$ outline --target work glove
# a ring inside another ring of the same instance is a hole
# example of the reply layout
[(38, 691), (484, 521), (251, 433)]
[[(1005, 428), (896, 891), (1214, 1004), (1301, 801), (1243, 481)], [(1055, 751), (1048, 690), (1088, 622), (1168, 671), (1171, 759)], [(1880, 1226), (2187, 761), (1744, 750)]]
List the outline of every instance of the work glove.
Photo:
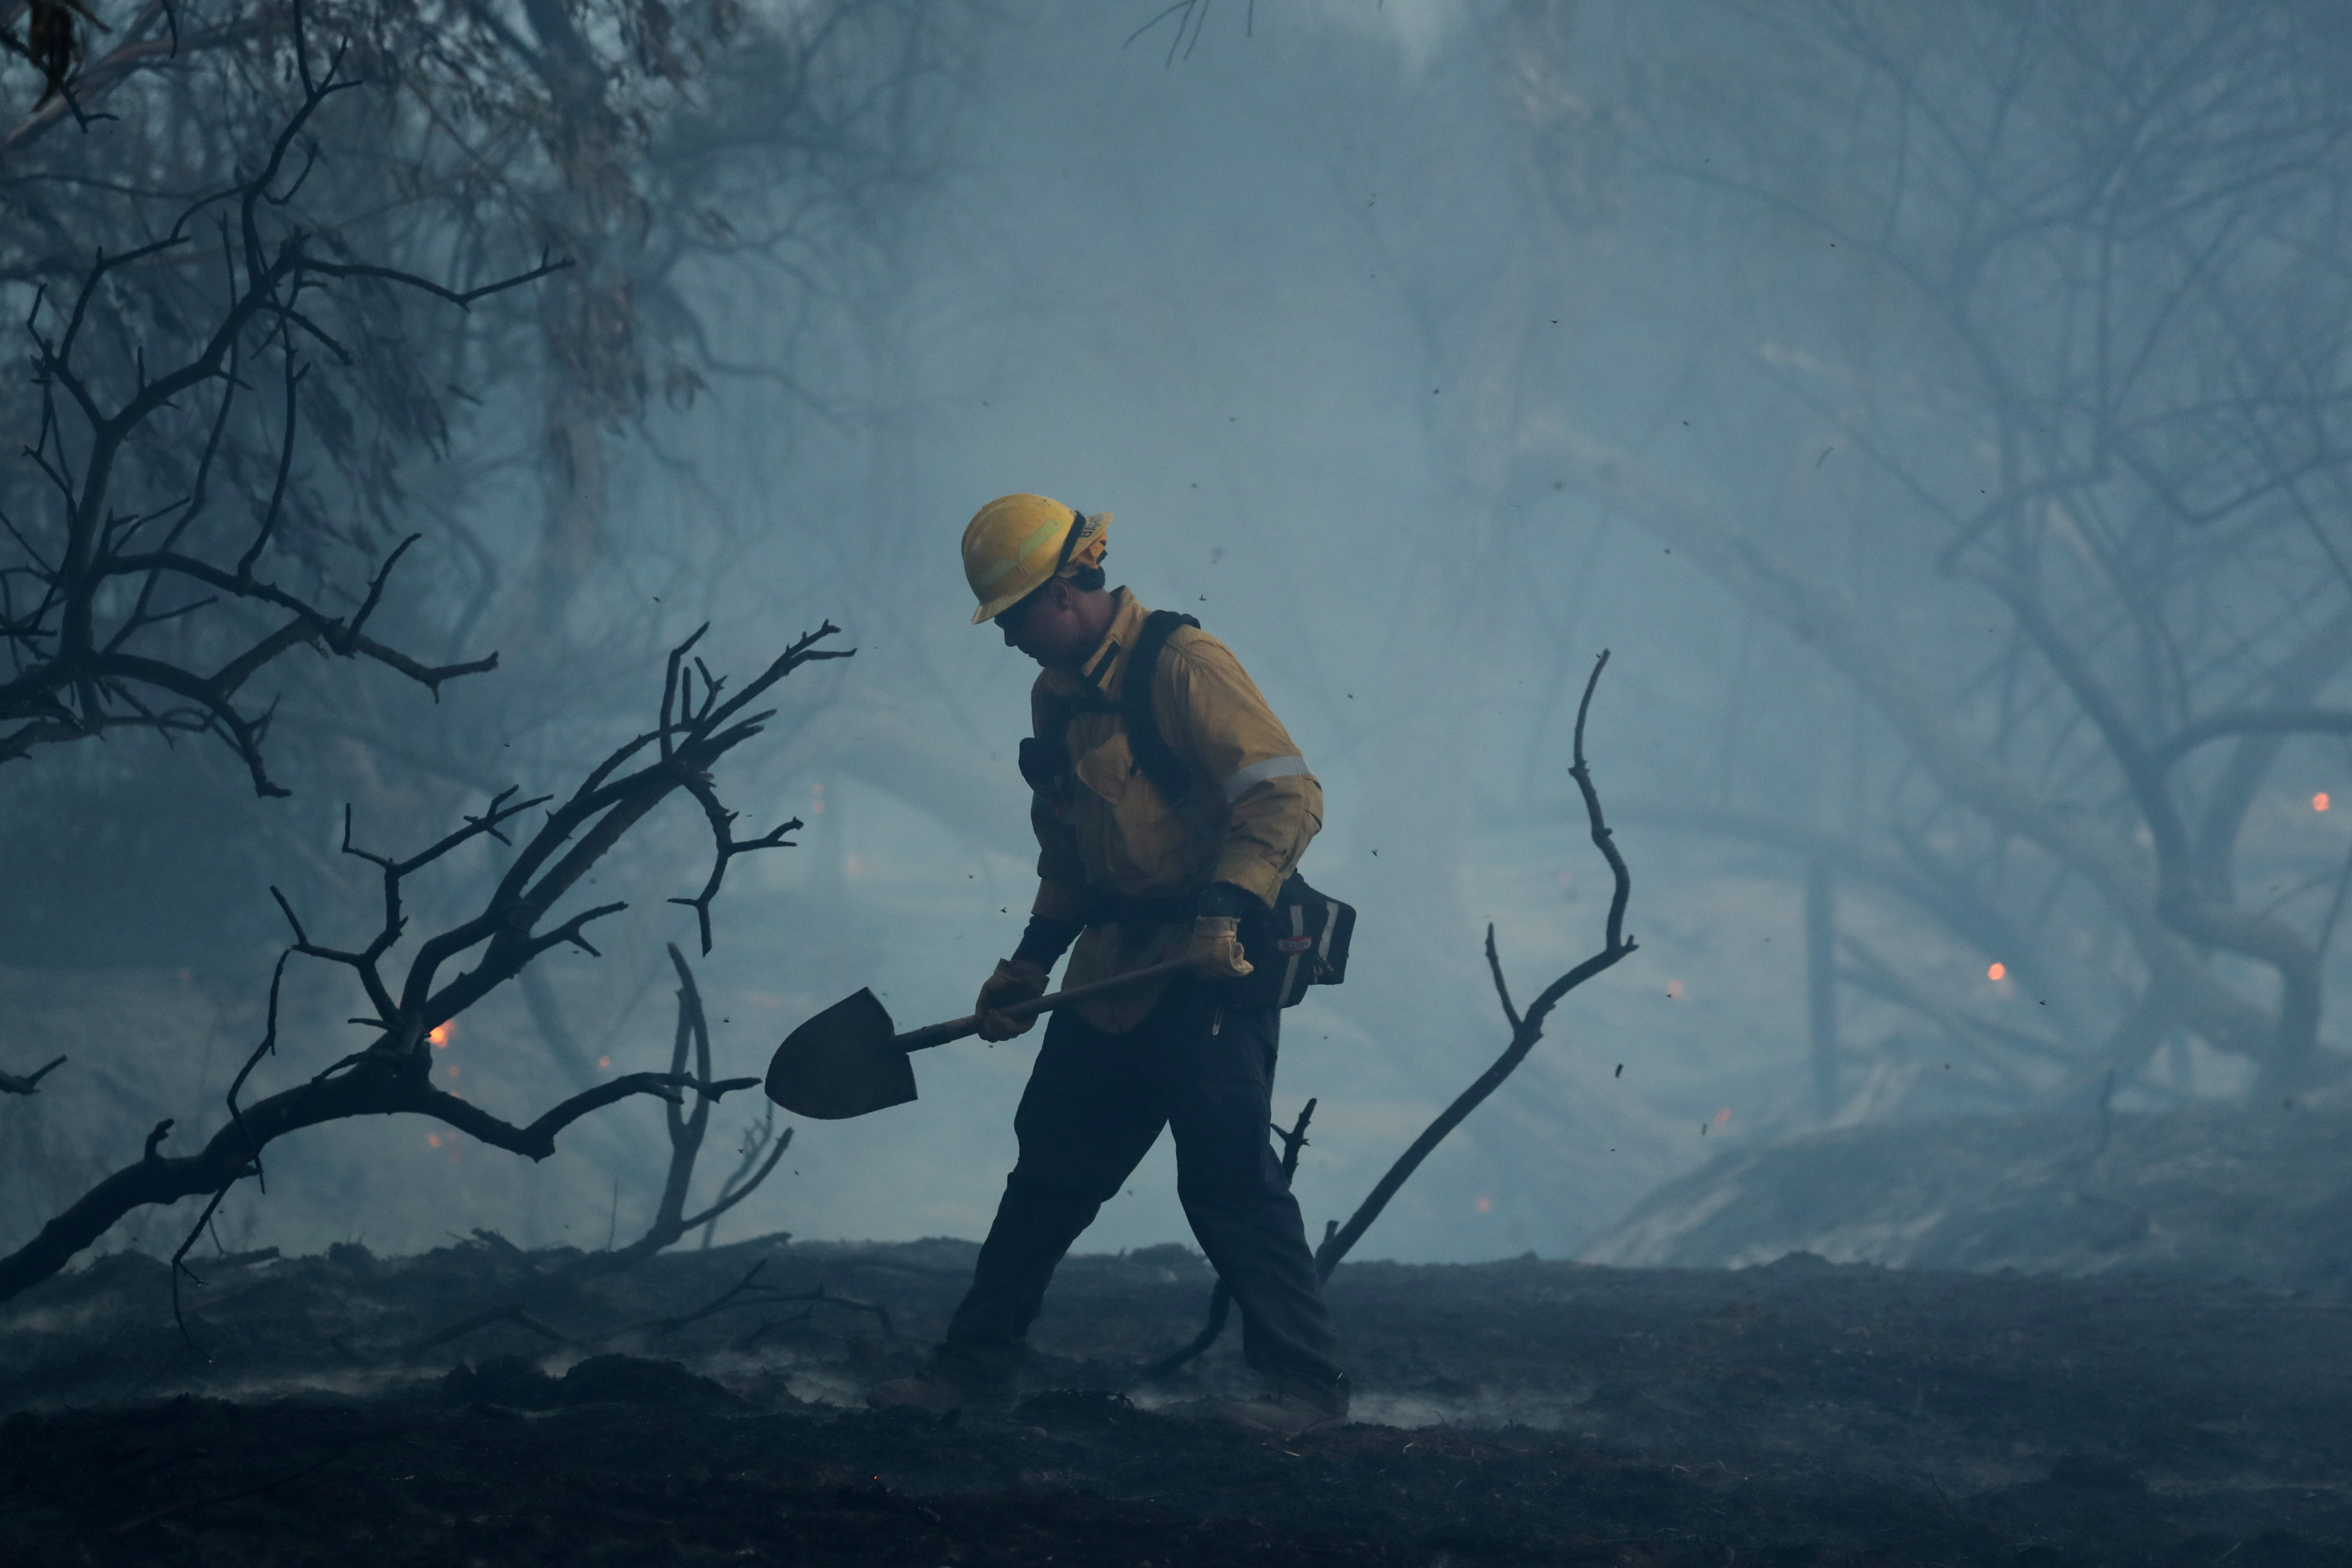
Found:
[(979, 1037), (992, 1042), (1011, 1038), (1026, 1032), (1035, 1023), (1035, 1015), (1016, 1019), (1005, 1017), (999, 1009), (1043, 995), (1047, 988), (1048, 974), (1039, 964), (1018, 959), (1002, 961), (981, 989), (974, 1011), (980, 1018)]
[(1253, 973), (1253, 965), (1247, 962), (1238, 936), (1239, 920), (1231, 917), (1202, 916), (1195, 920), (1185, 956), (1194, 975), (1207, 981), (1223, 981), (1243, 978)]

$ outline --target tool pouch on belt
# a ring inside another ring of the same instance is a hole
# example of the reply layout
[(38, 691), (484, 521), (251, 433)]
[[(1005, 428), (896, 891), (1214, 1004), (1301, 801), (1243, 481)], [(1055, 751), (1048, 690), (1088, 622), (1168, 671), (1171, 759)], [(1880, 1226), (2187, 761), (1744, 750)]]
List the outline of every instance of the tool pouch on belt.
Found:
[(1356, 912), (1354, 907), (1323, 894), (1295, 873), (1285, 881), (1272, 910), (1255, 907), (1243, 915), (1240, 934), (1245, 955), (1255, 969), (1248, 977), (1219, 984), (1227, 1005), (1239, 1009), (1289, 1007), (1302, 1000), (1310, 985), (1343, 984)]

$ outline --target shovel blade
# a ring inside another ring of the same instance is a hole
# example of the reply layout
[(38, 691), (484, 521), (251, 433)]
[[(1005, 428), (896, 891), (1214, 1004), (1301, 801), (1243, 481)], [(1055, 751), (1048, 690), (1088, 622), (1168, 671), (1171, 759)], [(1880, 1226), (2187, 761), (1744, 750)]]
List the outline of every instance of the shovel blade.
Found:
[(763, 1086), (768, 1098), (796, 1114), (818, 1120), (847, 1119), (917, 1100), (915, 1079), (907, 1054), (894, 1045), (894, 1026), (887, 1011), (869, 989), (862, 989), (804, 1022), (786, 1037), (772, 1057)]

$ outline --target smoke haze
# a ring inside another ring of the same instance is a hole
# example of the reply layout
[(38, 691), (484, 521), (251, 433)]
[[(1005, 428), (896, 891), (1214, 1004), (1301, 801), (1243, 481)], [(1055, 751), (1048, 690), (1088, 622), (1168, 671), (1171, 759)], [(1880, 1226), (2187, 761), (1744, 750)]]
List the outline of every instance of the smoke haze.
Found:
[[(2175, 855), (2093, 689), (2148, 749), (2217, 710), (2322, 710), (2352, 650), (2340, 521), (2346, 285), (2321, 265), (2350, 170), (2310, 126), (2348, 61), (2344, 24), (2284, 8), (2172, 7), (2175, 38), (2136, 7), (1896, 7), (1843, 30), (1839, 7), (1303, 2), (1171, 13), (1090, 2), (937, 11), (877, 36), (860, 68), (901, 86), (872, 159), (762, 209), (722, 180), (690, 199), (810, 235), (786, 281), (717, 250), (672, 263), (639, 302), (694, 321), (698, 384), (604, 426), (607, 508), (557, 634), (527, 638), (526, 563), (542, 551), (544, 369), (477, 365), (481, 403), (410, 482), (434, 573), (405, 617), (472, 649), (514, 634), (502, 668), (425, 697), (372, 669), (328, 669), (273, 734), (296, 795), (257, 803), (234, 762), (135, 734), (43, 752), (0, 773), (12, 863), (1, 1068), (71, 1057), (37, 1097), (0, 1099), (11, 1246), (173, 1116), (199, 1139), (259, 1029), (286, 885), (314, 930), (364, 940), (374, 893), (336, 857), (350, 797), (361, 843), (406, 853), (507, 784), (554, 790), (653, 711), (664, 647), (707, 619), (711, 669), (746, 673), (828, 617), (857, 656), (793, 678), (770, 731), (721, 770), (747, 832), (797, 815), (796, 844), (736, 864), (698, 967), (721, 1073), (756, 1074), (791, 1026), (865, 984), (905, 1027), (959, 1015), (1019, 933), (1035, 881), (1016, 746), (1034, 669), (971, 614), (954, 543), (981, 501), (1020, 489), (1114, 513), (1108, 571), (1150, 605), (1187, 611), (1236, 650), (1322, 781), (1328, 816), (1303, 869), (1361, 911), (1349, 979), (1286, 1016), (1276, 1113), (1320, 1102), (1296, 1184), (1310, 1228), (1347, 1215), (1399, 1151), (1508, 1040), (1481, 949), (1488, 923), (1519, 1002), (1598, 946), (1610, 884), (1567, 773), (1577, 696), (1604, 647), (1587, 751), (1633, 878), (1634, 957), (1568, 999), (1528, 1064), (1428, 1162), (1357, 1253), (1420, 1262), (1578, 1256), (1660, 1184), (1780, 1137), (1952, 1114), (2146, 1115), (2204, 1104), (2327, 1107), (2345, 1058), (2324, 1010), (2300, 1043), (2283, 996), (2343, 981), (2330, 940), (2343, 900), (2345, 752), (2335, 733), (2223, 737), (2178, 763), (2181, 895), (2222, 925), (2157, 910)], [(294, 1135), (220, 1211), (226, 1246), (415, 1250), (486, 1226), (525, 1246), (627, 1241), (647, 1222), (668, 1152), (649, 1101), (587, 1119), (539, 1166), (404, 1117)], [(435, 1080), (519, 1121), (604, 1075), (667, 1063), (673, 941), (692, 955), (705, 829), (681, 806), (597, 873), (601, 957), (551, 953), (541, 1005), (512, 986), (456, 1021)], [(778, 1177), (719, 1223), (720, 1238), (980, 1237), (1013, 1158), (1013, 1112), (1041, 1033), (923, 1055), (918, 1103), (848, 1123), (800, 1123)], [(348, 976), (297, 962), (264, 1091), (318, 1071), (357, 1043)], [(1187, 1238), (1166, 1139), (1079, 1245), (1102, 1251)], [(2224, 89), (2155, 101), (2140, 132), (2118, 130), (2087, 61), (2124, 57), (2154, 78), (2199, 41)], [(720, 144), (719, 110), (656, 149), (645, 199), (659, 204)], [(337, 682), (382, 686), (405, 743), (331, 724)], [(700, 1181), (713, 1191), (765, 1108), (735, 1095), (719, 1108)], [(450, 913), (502, 863), (480, 842), (452, 858), (421, 907)], [(194, 1209), (123, 1226), (106, 1243), (169, 1248)], [(439, 520), (458, 519), (503, 571), (473, 578)], [(2278, 150), (2236, 195), (2233, 127)], [(709, 87), (756, 105), (761, 84), (738, 71)]]

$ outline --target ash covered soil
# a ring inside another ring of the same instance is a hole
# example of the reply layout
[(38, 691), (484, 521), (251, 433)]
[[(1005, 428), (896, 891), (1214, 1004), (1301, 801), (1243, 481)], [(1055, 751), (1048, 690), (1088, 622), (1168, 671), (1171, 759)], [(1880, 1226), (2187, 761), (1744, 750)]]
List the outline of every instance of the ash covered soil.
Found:
[(185, 1297), (193, 1349), (173, 1327), (165, 1265), (126, 1253), (43, 1285), (0, 1314), (0, 1561), (99, 1563), (2121, 1563), (2263, 1565), (2352, 1563), (2352, 1301), (2342, 1290), (1890, 1270), (1799, 1257), (1740, 1271), (1619, 1268), (1526, 1259), (1474, 1267), (1343, 1266), (1329, 1296), (1358, 1373), (1358, 1423), (1288, 1443), (1258, 1439), (1209, 1419), (1215, 1398), (1251, 1391), (1234, 1335), (1170, 1384), (1129, 1389), (1135, 1368), (1198, 1329), (1213, 1277), (1181, 1247), (1069, 1260), (1038, 1328), (1030, 1397), (1008, 1416), (938, 1421), (860, 1408), (863, 1389), (910, 1367), (952, 1309), (975, 1248), (956, 1241), (869, 1247), (761, 1241), (667, 1257), (600, 1279), (572, 1252), (526, 1253), (488, 1236), (417, 1258), (381, 1259), (348, 1246), (318, 1258), (212, 1258)]

